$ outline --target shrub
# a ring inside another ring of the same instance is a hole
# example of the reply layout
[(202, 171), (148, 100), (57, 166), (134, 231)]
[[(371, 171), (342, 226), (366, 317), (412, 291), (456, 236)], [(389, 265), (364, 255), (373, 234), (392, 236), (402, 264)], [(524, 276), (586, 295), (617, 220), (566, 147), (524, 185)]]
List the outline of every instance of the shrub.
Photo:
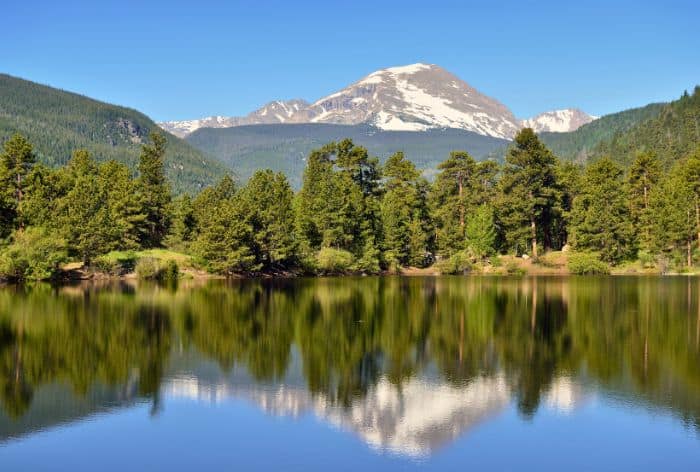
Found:
[(526, 272), (525, 271), (517, 262), (513, 261), (509, 261), (505, 266), (506, 272), (509, 275), (515, 275), (520, 276), (525, 274)]
[(140, 258), (136, 264), (135, 269), (136, 274), (139, 279), (157, 279), (160, 270), (158, 262), (156, 259), (149, 257)]
[(346, 272), (350, 269), (354, 262), (354, 257), (350, 252), (343, 250), (331, 248), (322, 248), (317, 255), (317, 266), (320, 271), (328, 273), (337, 273)]
[(454, 254), (448, 258), (438, 263), (438, 270), (443, 274), (465, 274), (470, 272), (473, 268), (472, 258), (467, 251), (461, 251)]
[(582, 252), (580, 253), (572, 253), (569, 255), (568, 266), (570, 273), (577, 275), (604, 275), (610, 273), (610, 267), (604, 262), (600, 260), (597, 254)]
[(176, 281), (179, 277), (179, 268), (176, 262), (172, 259), (167, 261), (165, 265), (162, 269), (159, 274), (159, 280), (166, 281)]
[(96, 257), (92, 262), (92, 268), (100, 272), (107, 273), (111, 275), (120, 275), (134, 271), (136, 263), (137, 257), (133, 251), (121, 252), (114, 252)]
[(162, 261), (152, 257), (143, 257), (138, 260), (135, 270), (138, 278), (145, 280), (172, 281), (177, 280), (179, 276), (179, 268), (175, 260)]
[(66, 241), (50, 234), (44, 228), (31, 227), (21, 231), (17, 231), (13, 234), (12, 243), (0, 252), (0, 277), (16, 280), (45, 280), (57, 277), (60, 273), (60, 265), (68, 260), (67, 245)]
[(655, 267), (655, 260), (653, 255), (647, 251), (641, 249), (638, 253), (638, 258), (643, 268), (649, 269)]

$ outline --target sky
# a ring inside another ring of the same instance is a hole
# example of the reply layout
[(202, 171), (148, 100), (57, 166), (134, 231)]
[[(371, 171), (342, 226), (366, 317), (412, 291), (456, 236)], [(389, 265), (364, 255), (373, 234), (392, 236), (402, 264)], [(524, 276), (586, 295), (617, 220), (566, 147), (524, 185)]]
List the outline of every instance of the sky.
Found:
[(98, 1), (8, 0), (3, 6), (0, 33), (0, 72), (72, 91), (101, 100), (138, 109), (158, 121), (196, 118), (214, 115), (241, 116), (272, 100), (302, 98), (312, 101), (344, 87), (377, 69), (420, 62), (440, 65), (485, 94), (495, 97), (522, 119), (550, 109), (577, 107), (597, 116), (653, 102), (673, 100), (700, 83), (700, 0), (632, 1), (471, 1), (413, 0), (235, 1)]

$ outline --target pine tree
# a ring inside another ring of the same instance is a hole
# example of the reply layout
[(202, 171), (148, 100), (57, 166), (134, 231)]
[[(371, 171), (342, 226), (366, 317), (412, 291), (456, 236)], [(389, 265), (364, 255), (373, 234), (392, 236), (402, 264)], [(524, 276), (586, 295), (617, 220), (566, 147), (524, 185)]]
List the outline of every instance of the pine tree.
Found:
[(127, 166), (112, 160), (100, 165), (98, 178), (99, 186), (104, 192), (108, 210), (114, 249), (125, 250), (138, 249), (146, 224), (146, 217), (138, 191), (138, 182), (133, 179)]
[(157, 247), (161, 245), (168, 231), (170, 223), (170, 216), (171, 194), (169, 185), (165, 178), (163, 158), (165, 154), (166, 139), (163, 135), (153, 132), (150, 136), (151, 144), (143, 144), (138, 167), (139, 175), (138, 188), (141, 199), (145, 221), (144, 233), (141, 242), (144, 247)]
[(190, 195), (186, 193), (173, 200), (173, 215), (169, 234), (166, 242), (168, 246), (182, 250), (186, 250), (189, 244), (195, 239), (196, 231), (196, 217), (192, 199)]
[(571, 214), (570, 231), (572, 245), (578, 250), (586, 250), (599, 251), (601, 259), (607, 262), (616, 263), (634, 256), (636, 247), (629, 206), (629, 198), (625, 190), (622, 169), (608, 158), (604, 158), (588, 166), (582, 180), (582, 187), (574, 202)]
[(695, 219), (696, 233), (697, 237), (695, 238), (700, 248), (700, 145), (698, 148), (686, 158), (682, 165), (685, 180), (690, 185), (693, 195), (693, 207)]
[(489, 206), (485, 204), (478, 207), (468, 215), (465, 226), (466, 240), (466, 247), (473, 257), (477, 259), (482, 259), (494, 253), (496, 238), (496, 230), (494, 222), (493, 209)]
[(253, 238), (253, 244), (252, 251), (256, 259), (256, 263), (267, 269), (274, 268), (286, 268), (290, 266), (296, 256), (297, 244), (292, 229), (294, 225), (293, 200), (293, 192), (284, 174), (274, 172), (270, 170), (263, 170), (255, 173), (241, 191), (240, 199), (246, 220), (251, 227)]
[(523, 250), (529, 245), (533, 257), (537, 258), (539, 242), (546, 249), (552, 247), (556, 220), (561, 217), (561, 189), (557, 179), (556, 165), (557, 161), (553, 154), (542, 144), (532, 129), (526, 127), (516, 135), (513, 145), (508, 152), (501, 182), (502, 197), (499, 206), (499, 218), (504, 226), (505, 239), (509, 247)]
[(255, 262), (255, 258), (251, 249), (253, 237), (251, 228), (248, 222), (233, 181), (229, 176), (224, 176), (216, 186), (205, 190), (195, 199), (195, 203), (198, 237), (192, 245), (193, 253), (203, 260), (209, 269), (214, 272), (227, 275), (258, 270), (260, 268)]
[(693, 244), (696, 239), (700, 241), (699, 227), (698, 220), (700, 211), (698, 207), (700, 184), (700, 152), (696, 152), (676, 164), (667, 176), (653, 188), (650, 197), (650, 219), (652, 248), (657, 251), (668, 255), (680, 257), (682, 253), (685, 264), (689, 266), (693, 264)]
[(447, 160), (438, 165), (440, 172), (436, 178), (433, 188), (432, 196), (433, 216), (436, 225), (438, 250), (444, 256), (448, 256), (457, 251), (464, 249), (465, 227), (466, 217), (469, 205), (468, 201), (472, 196), (474, 190), (472, 186), (476, 171), (476, 161), (465, 151), (454, 151)]
[(112, 228), (107, 203), (107, 195), (103, 188), (99, 185), (97, 165), (86, 150), (77, 150), (66, 168), (70, 181), (70, 190), (61, 200), (58, 206), (59, 216), (61, 223), (61, 232), (67, 241), (69, 246), (81, 259), (85, 265), (89, 265), (91, 261), (95, 256), (109, 251), (112, 247), (112, 240), (110, 232)]
[(630, 200), (629, 202), (631, 219), (635, 234), (639, 237), (640, 246), (649, 251), (652, 237), (650, 233), (651, 229), (649, 207), (649, 196), (653, 188), (657, 183), (660, 177), (660, 164), (655, 154), (650, 152), (644, 152), (637, 155), (630, 168), (627, 180), (627, 187)]
[(381, 205), (381, 213), (383, 228), (384, 247), (386, 251), (386, 259), (394, 263), (402, 265), (410, 264), (412, 259), (420, 259), (424, 257), (427, 249), (427, 235), (423, 234), (424, 230), (421, 220), (422, 209), (426, 206), (426, 196), (422, 189), (422, 180), (419, 173), (412, 162), (406, 159), (402, 152), (397, 152), (388, 159), (383, 168), (383, 174), (385, 178), (385, 192)]
[(369, 158), (366, 149), (356, 146), (348, 139), (337, 143), (332, 143), (311, 152), (305, 172), (302, 188), (295, 202), (299, 240), (304, 258), (324, 247), (347, 250), (360, 259), (367, 250), (367, 241), (372, 240), (377, 249), (381, 239), (381, 225), (379, 201), (380, 187), (380, 175), (377, 158)]
[(310, 252), (318, 251), (322, 246), (339, 247), (337, 224), (336, 219), (341, 207), (341, 196), (337, 184), (337, 179), (333, 170), (333, 158), (336, 146), (332, 143), (310, 153), (307, 166), (304, 172), (303, 184), (295, 202), (296, 224), (302, 251), (306, 256), (310, 256)]
[[(26, 224), (23, 206), (27, 191), (27, 186), (26, 177), (31, 171), (36, 161), (36, 157), (34, 153), (32, 144), (23, 136), (19, 134), (14, 134), (11, 138), (4, 143), (3, 152), (0, 156), (0, 160), (3, 168), (0, 173), (4, 180), (3, 185), (5, 198), (9, 197), (13, 201), (14, 217), (16, 220), (16, 224), (21, 230)], [(7, 219), (8, 215), (4, 215), (3, 219)]]

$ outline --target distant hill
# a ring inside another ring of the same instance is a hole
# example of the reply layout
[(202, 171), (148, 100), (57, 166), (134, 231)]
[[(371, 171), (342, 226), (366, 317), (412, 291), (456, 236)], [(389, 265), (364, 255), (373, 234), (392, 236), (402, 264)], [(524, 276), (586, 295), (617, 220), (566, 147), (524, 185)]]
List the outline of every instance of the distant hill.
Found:
[[(100, 161), (115, 159), (135, 169), (142, 142), (146, 142), (149, 132), (155, 128), (161, 131), (152, 120), (138, 111), (101, 102), (79, 95), (6, 75), (0, 73), (0, 143), (16, 132), (25, 135), (34, 145), (40, 161), (52, 166), (64, 165), (69, 159), (73, 151), (80, 148), (86, 148)], [(175, 191), (194, 190), (211, 183), (227, 171), (226, 167), (172, 134), (166, 133), (168, 144), (166, 156), (166, 172), (172, 183)]]
[(226, 128), (200, 128), (186, 138), (189, 143), (230, 166), (243, 179), (247, 179), (256, 169), (269, 168), (286, 173), (295, 188), (299, 188), (306, 163), (306, 158), (311, 150), (329, 142), (349, 138), (357, 144), (367, 147), (370, 153), (384, 159), (397, 151), (404, 151), (407, 157), (428, 174), (432, 174), (439, 163), (446, 159), (452, 150), (467, 150), (477, 159), (483, 159), (509, 143), (505, 140), (458, 129), (431, 129), (419, 132), (405, 131), (383, 131), (371, 125), (303, 124), (261, 124)]
[(641, 151), (650, 151), (656, 153), (663, 165), (667, 168), (675, 161), (686, 156), (700, 146), (700, 86), (696, 86), (692, 94), (686, 93), (679, 99), (661, 107), (658, 113), (654, 116), (633, 126), (626, 130), (615, 133), (610, 139), (603, 141), (593, 149), (593, 158), (607, 155), (619, 162), (626, 165), (631, 163), (637, 153)]
[(556, 133), (552, 132), (543, 132), (539, 134), (541, 138), (545, 143), (558, 157), (579, 162), (585, 162), (591, 157), (600, 152), (597, 147), (603, 142), (607, 141), (633, 128), (643, 122), (658, 116), (666, 104), (658, 103), (603, 116), (571, 132)]

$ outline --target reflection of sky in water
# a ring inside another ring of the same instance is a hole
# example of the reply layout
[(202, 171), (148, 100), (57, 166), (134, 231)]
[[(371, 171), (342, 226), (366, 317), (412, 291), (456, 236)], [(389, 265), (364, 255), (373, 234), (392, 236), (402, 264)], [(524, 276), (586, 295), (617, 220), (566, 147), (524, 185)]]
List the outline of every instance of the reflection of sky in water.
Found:
[[(422, 280), (355, 281), (357, 291), (315, 284), (288, 292), (255, 290), (168, 293), (154, 306), (148, 291), (136, 302), (120, 292), (53, 297), (29, 292), (27, 300), (0, 292), (6, 341), (0, 416), (0, 470), (90, 470), (413, 470), (694, 470), (700, 462), (697, 353), (700, 336), (700, 305), (695, 286), (663, 279), (646, 288), (647, 281), (584, 279), (571, 288), (568, 281), (445, 278)], [(659, 292), (654, 311), (646, 308), (650, 288)], [(62, 307), (62, 312), (47, 317), (42, 306)], [(413, 304), (402, 305), (405, 294), (413, 294)], [(69, 341), (53, 343), (56, 331)], [(232, 313), (222, 312), (222, 307), (236, 307)]]
[[(262, 408), (255, 401), (255, 393), (230, 386), (205, 387), (179, 379), (165, 389), (162, 410), (152, 417), (149, 405), (137, 405), (126, 409), (105, 413), (47, 432), (38, 433), (20, 442), (13, 442), (0, 449), (3, 470), (55, 470), (50, 466), (58, 462), (66, 469), (96, 467), (100, 470), (345, 470), (371, 469), (376, 470), (464, 470), (487, 467), (492, 470), (526, 469), (536, 463), (540, 470), (693, 470), (700, 456), (696, 432), (678, 427), (677, 421), (667, 415), (641, 414), (595, 395), (584, 397), (586, 401), (542, 408), (534, 418), (525, 421), (512, 404), (501, 400), (505, 385), (497, 378), (482, 382), (471, 390), (455, 389), (441, 405), (431, 404), (432, 394), (446, 392), (439, 386), (431, 394), (430, 385), (417, 383), (405, 391), (407, 405), (396, 405), (396, 392), (376, 392), (364, 406), (352, 406), (344, 413), (324, 408), (321, 399), (301, 407), (290, 399), (295, 394), (280, 387), (265, 391), (261, 398), (274, 398)], [(434, 454), (417, 456), (407, 442), (408, 452), (390, 442), (407, 439), (399, 435), (402, 425), (448, 428), (454, 420), (454, 436)], [(367, 447), (375, 439), (365, 431), (373, 431), (373, 408), (378, 406), (397, 413), (396, 433), (386, 446), (390, 453), (380, 453)], [(281, 415), (280, 404), (290, 408), (290, 415)], [(53, 457), (57, 461), (47, 465), (43, 457)], [(422, 411), (413, 405), (421, 400), (425, 402)], [(270, 408), (277, 414), (267, 414), (263, 408)], [(341, 428), (328, 427), (338, 421)], [(490, 394), (497, 399), (483, 399)], [(358, 434), (349, 436), (348, 429)], [(473, 422), (461, 421), (473, 417)]]

